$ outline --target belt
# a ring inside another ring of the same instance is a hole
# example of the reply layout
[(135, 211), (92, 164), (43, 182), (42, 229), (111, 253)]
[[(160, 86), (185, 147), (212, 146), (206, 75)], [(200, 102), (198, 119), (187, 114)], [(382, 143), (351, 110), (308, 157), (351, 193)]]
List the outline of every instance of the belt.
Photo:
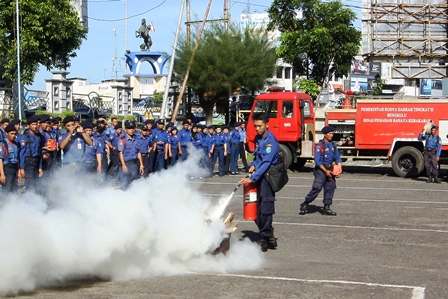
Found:
[(159, 150), (161, 149), (157, 149), (158, 152), (164, 152), (166, 150), (163, 149)]
[(181, 145), (181, 147), (186, 148), (189, 146), (187, 145)]
[(142, 155), (141, 153), (142, 157), (148, 156), (148, 153), (142, 153)]
[(13, 164), (15, 163), (11, 164), (4, 164), (5, 167), (13, 168), (17, 168), (18, 163)]
[(202, 146), (202, 148), (208, 148), (208, 146)]
[(223, 147), (225, 145), (222, 144), (218, 144), (220, 145), (215, 145), (215, 147)]
[(137, 164), (138, 160), (136, 159), (130, 159), (132, 160), (125, 161), (125, 163), (130, 164)]
[(232, 143), (232, 145), (239, 145), (241, 143)]
[(426, 148), (425, 146), (425, 150), (428, 151), (436, 151), (436, 148)]
[(78, 162), (71, 162), (67, 163), (63, 163), (62, 166), (75, 166), (81, 164)]
[(321, 164), (325, 167), (323, 168), (330, 169), (332, 168), (332, 164)]
[(25, 159), (26, 161), (30, 161), (31, 160), (33, 162), (38, 162), (40, 159), (40, 157), (26, 157)]

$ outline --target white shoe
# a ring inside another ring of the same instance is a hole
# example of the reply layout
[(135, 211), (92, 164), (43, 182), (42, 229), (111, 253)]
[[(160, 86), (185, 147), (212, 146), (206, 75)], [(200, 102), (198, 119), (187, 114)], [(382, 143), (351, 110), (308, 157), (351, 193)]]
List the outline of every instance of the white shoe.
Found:
[(195, 178), (192, 176), (189, 178), (192, 180)]
[(203, 177), (199, 177), (200, 180), (203, 180)]

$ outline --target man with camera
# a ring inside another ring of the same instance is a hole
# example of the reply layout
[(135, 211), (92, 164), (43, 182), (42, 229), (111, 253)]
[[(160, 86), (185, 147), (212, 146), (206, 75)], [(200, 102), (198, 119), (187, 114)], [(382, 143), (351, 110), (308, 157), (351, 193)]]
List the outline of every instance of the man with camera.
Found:
[(90, 136), (84, 131), (83, 127), (79, 125), (75, 126), (75, 118), (72, 116), (68, 116), (64, 118), (63, 123), (68, 133), (63, 134), (60, 138), (59, 142), (59, 146), (63, 151), (62, 166), (68, 168), (74, 168), (77, 170), (81, 169), (80, 164), (82, 162), (86, 144), (92, 146), (93, 142)]

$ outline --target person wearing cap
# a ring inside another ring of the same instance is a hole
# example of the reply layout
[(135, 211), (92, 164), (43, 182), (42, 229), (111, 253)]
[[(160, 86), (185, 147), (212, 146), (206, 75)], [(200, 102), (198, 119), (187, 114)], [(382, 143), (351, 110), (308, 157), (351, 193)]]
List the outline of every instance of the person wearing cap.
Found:
[(103, 161), (104, 143), (100, 137), (95, 135), (93, 129), (93, 123), (85, 121), (87, 122), (80, 123), (86, 133), (92, 140), (92, 145), (86, 144), (82, 161), (83, 166), (86, 172), (91, 174), (100, 173), (102, 172), (103, 166), (102, 168)]
[(179, 140), (180, 144), (179, 153), (178, 151), (179, 157), (179, 162), (181, 162), (185, 161), (188, 157), (188, 147), (193, 140), (193, 137), (192, 132), (190, 128), (190, 123), (188, 120), (184, 120), (182, 124), (182, 128), (178, 133)]
[(239, 131), (240, 136), (239, 149), (239, 155), (241, 159), (243, 164), (243, 168), (241, 169), (245, 172), (248, 172), (248, 168), (249, 169), (246, 157), (246, 153), (245, 146), (247, 132), (246, 134), (246, 128), (247, 122), (244, 121), (240, 123), (241, 125), (238, 131)]
[(174, 125), (174, 122), (169, 122), (165, 125), (165, 129), (169, 134), (171, 133), (171, 129)]
[[(330, 209), (333, 199), (336, 187), (336, 182), (335, 178), (339, 178), (342, 172), (342, 160), (338, 149), (335, 142), (332, 139), (334, 135), (335, 128), (331, 126), (325, 126), (321, 130), (325, 137), (317, 143), (315, 153), (314, 162), (315, 160), (314, 180), (312, 188), (306, 197), (304, 202), (300, 206), (300, 214), (302, 215), (306, 214), (308, 205), (318, 196), (323, 187), (324, 189), (324, 197), (323, 199), (324, 207), (321, 214), (325, 215), (336, 216), (337, 214)], [(337, 164), (341, 170), (341, 172), (337, 174), (333, 174), (332, 170), (333, 164)]]
[(18, 143), (16, 142), (17, 130), (14, 124), (10, 123), (5, 129), (7, 139), (0, 141), (0, 184), (2, 184), (1, 190), (3, 194), (14, 192), (17, 188), (17, 182), (21, 180), (19, 169), (19, 152)]
[(199, 166), (206, 171), (205, 177), (209, 177), (210, 176), (210, 172), (211, 146), (212, 138), (210, 134), (207, 126), (203, 125), (201, 140), (201, 148), (202, 154), (199, 162)]
[(213, 147), (214, 141), (214, 133), (215, 129), (213, 125), (210, 125), (206, 128), (208, 128), (208, 135), (210, 139), (209, 140), (209, 146), (210, 158), (208, 163), (210, 176), (213, 176), (214, 164), (213, 166), (214, 152), (214, 145)]
[(6, 134), (5, 130), (6, 126), (8, 126), (10, 122), (10, 120), (6, 118), (5, 118), (0, 121), (0, 141), (2, 140), (6, 140)]
[(164, 123), (162, 119), (160, 119), (156, 122), (157, 128), (154, 132), (153, 138), (155, 150), (155, 170), (156, 172), (160, 171), (165, 168), (165, 161), (167, 160), (168, 156), (167, 150), (168, 142), (168, 133), (164, 130), (163, 129), (164, 127)]
[(111, 120), (111, 125), (107, 127), (106, 131), (105, 129), (106, 136), (109, 140), (110, 136), (111, 136), (115, 134), (115, 128), (118, 124), (119, 122), (117, 118), (116, 117), (112, 117)]
[[(229, 131), (229, 126), (227, 125), (223, 125), (222, 128), (222, 134), (224, 137), (227, 148), (230, 152), (230, 147), (231, 143), (230, 141), (231, 139)], [(230, 171), (230, 161), (231, 157), (229, 152), (228, 155), (224, 157), (224, 173), (225, 175), (229, 175)]]
[(170, 166), (174, 166), (177, 162), (178, 158), (178, 150), (180, 146), (180, 142), (178, 136), (178, 131), (176, 126), (172, 126), (174, 127), (171, 127), (171, 133), (169, 137), (168, 138), (168, 150), (169, 154), (168, 155), (170, 159)]
[(254, 159), (250, 166), (249, 171), (252, 175), (249, 177), (241, 178), (239, 182), (241, 184), (255, 183), (257, 187), (257, 218), (255, 222), (258, 228), (259, 244), (263, 252), (277, 247), (277, 241), (274, 235), (274, 229), (272, 225), (273, 221), (273, 214), (275, 214), (275, 194), (265, 177), (265, 173), (278, 162), (279, 144), (276, 138), (269, 130), (269, 118), (267, 113), (256, 113), (253, 117), (255, 130), (257, 134), (255, 138), (256, 148), (254, 154)]
[(219, 173), (218, 173), (220, 177), (224, 176), (224, 162), (225, 164), (224, 158), (227, 154), (227, 146), (226, 142), (225, 137), (222, 133), (221, 127), (219, 125), (216, 129), (216, 131), (213, 135), (213, 141), (212, 146), (213, 156), (212, 169), (213, 169), (218, 159), (219, 166), (218, 171), (219, 169)]
[(42, 168), (44, 172), (42, 178), (48, 177), (52, 168), (54, 164), (54, 153), (57, 149), (56, 144), (57, 140), (55, 136), (51, 134), (52, 131), (51, 122), (54, 118), (49, 115), (45, 115), (40, 115), (40, 120), (38, 132), (36, 134), (40, 137), (41, 141), (42, 155)]
[(426, 182), (429, 183), (433, 182), (436, 183), (441, 183), (441, 181), (438, 177), (438, 163), (440, 158), (442, 147), (442, 140), (437, 134), (438, 127), (434, 123), (431, 127), (430, 134), (426, 134), (425, 126), (422, 131), (418, 136), (418, 140), (425, 141), (424, 150), (424, 160), (426, 172), (428, 178)]
[(139, 178), (144, 174), (144, 166), (141, 154), (139, 150), (139, 140), (135, 136), (135, 123), (129, 120), (125, 122), (125, 134), (119, 138), (118, 143), (118, 149), (121, 166), (121, 171), (119, 175), (121, 188), (122, 190), (126, 190), (133, 181)]
[(19, 169), (21, 177), (25, 179), (24, 186), (26, 190), (35, 190), (37, 186), (37, 178), (42, 176), (43, 174), (41, 155), (41, 139), (37, 136), (38, 128), (39, 116), (35, 115), (27, 119), (27, 127), (22, 135), (20, 135), (17, 139), (19, 146)]
[(142, 157), (142, 161), (144, 168), (143, 177), (146, 178), (148, 177), (150, 172), (152, 172), (153, 159), (154, 157), (153, 153), (154, 153), (153, 149), (154, 145), (150, 133), (150, 129), (147, 125), (143, 125), (141, 128), (141, 136), (139, 139), (139, 153), (140, 151)]
[(106, 175), (108, 166), (108, 154), (110, 151), (110, 143), (107, 139), (107, 137), (105, 133), (106, 127), (106, 122), (104, 118), (100, 118), (97, 122), (93, 127), (93, 135), (98, 141), (102, 145), (101, 166), (102, 166), (101, 173), (102, 178), (104, 179)]
[(122, 131), (122, 122), (119, 122), (115, 125), (114, 130), (115, 130), (113, 134), (109, 135), (108, 139), (107, 139), (110, 145), (109, 147), (110, 149), (110, 161), (108, 167), (107, 173), (107, 177), (115, 183), (119, 183), (117, 181), (120, 164), (120, 162), (118, 150), (118, 141), (121, 135)]
[(230, 170), (232, 175), (236, 175), (239, 174), (238, 169), (238, 159), (239, 155), (240, 139), (240, 135), (239, 131), (241, 123), (240, 125), (239, 121), (234, 123), (234, 128), (230, 134), (230, 146), (231, 144), (230, 151)]
[(67, 132), (60, 137), (59, 146), (63, 152), (62, 163), (62, 167), (68, 169), (73, 168), (76, 172), (82, 169), (81, 165), (85, 151), (85, 146), (93, 146), (93, 141), (91, 137), (87, 134), (81, 125), (75, 125), (76, 123), (74, 116), (66, 116), (63, 121), (64, 126)]

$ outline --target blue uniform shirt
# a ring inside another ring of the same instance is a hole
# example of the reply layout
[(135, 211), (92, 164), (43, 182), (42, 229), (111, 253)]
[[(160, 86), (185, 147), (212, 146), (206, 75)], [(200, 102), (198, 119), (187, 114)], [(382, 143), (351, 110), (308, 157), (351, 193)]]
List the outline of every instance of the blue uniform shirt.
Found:
[(213, 137), (213, 143), (215, 146), (222, 145), (226, 142), (225, 137), (221, 132), (219, 135), (216, 133), (214, 133), (212, 137)]
[(192, 136), (192, 132), (189, 130), (182, 129), (178, 132), (178, 136), (181, 146), (184, 147), (188, 147), (188, 146), (193, 140)]
[[(78, 132), (71, 136), (69, 141), (67, 145), (63, 150), (63, 153), (62, 164), (74, 163), (78, 163), (83, 161), (86, 144), (81, 133)], [(61, 143), (66, 137), (69, 133), (64, 133), (59, 141), (59, 146)]]
[(6, 145), (2, 142), (1, 141), (0, 148), (0, 156), (3, 160), (3, 164), (5, 165), (10, 164), (18, 164), (19, 158), (19, 152), (18, 143), (15, 141), (12, 142), (7, 139), (5, 141)]
[(235, 143), (239, 143), (240, 141), (240, 136), (239, 131), (238, 131), (234, 129), (234, 131), (233, 129), (230, 135), (230, 141), (232, 144)]
[(139, 152), (143, 154), (147, 154), (149, 151), (148, 147), (152, 147), (153, 145), (150, 134), (149, 134), (144, 137), (143, 136), (142, 134), (140, 138), (139, 139)]
[[(323, 164), (332, 164), (333, 162), (337, 163), (341, 163), (342, 159), (340, 158), (340, 154), (338, 149), (334, 146), (333, 142), (328, 143), (324, 140), (322, 140), (317, 143), (316, 148), (314, 160), (315, 162), (315, 166), (318, 167)], [(322, 142), (325, 142), (325, 151), (322, 143)]]
[(418, 140), (422, 141), (425, 140), (425, 148), (432, 150), (437, 149), (436, 152), (436, 157), (440, 157), (442, 148), (442, 142), (441, 138), (437, 135), (427, 134), (423, 136), (422, 134), (419, 134)]
[(240, 142), (244, 143), (246, 138), (246, 130), (243, 130), (241, 127), (238, 131), (240, 136)]
[(170, 135), (169, 138), (169, 143), (173, 149), (178, 149), (178, 144), (179, 140), (178, 136)]
[(254, 159), (250, 166), (255, 166), (255, 171), (250, 178), (253, 182), (257, 182), (260, 178), (264, 176), (264, 173), (277, 163), (278, 160), (279, 144), (277, 140), (273, 134), (268, 130), (263, 137), (258, 134), (255, 138), (256, 148), (254, 152)]
[(162, 141), (164, 143), (162, 144), (157, 144), (157, 150), (163, 150), (165, 149), (165, 145), (168, 141), (168, 135), (167, 131), (158, 129), (154, 131), (154, 136), (153, 141), (154, 143)]
[(139, 143), (138, 139), (134, 137), (132, 138), (126, 134), (126, 136), (124, 137), (120, 137), (118, 143), (118, 147), (117, 147), (119, 152), (123, 152), (124, 160), (125, 162), (128, 161), (137, 159), (137, 155), (139, 151)]
[(85, 152), (83, 158), (83, 162), (86, 163), (93, 163), (97, 161), (97, 159), (96, 155), (98, 154), (102, 154), (104, 151), (104, 144), (102, 140), (97, 136), (91, 136), (92, 142), (92, 147), (87, 144), (85, 146)]
[[(20, 169), (25, 169), (25, 158), (27, 157), (40, 158), (41, 153), (40, 151), (41, 149), (40, 144), (41, 146), (41, 141), (39, 137), (30, 133), (28, 129), (26, 129), (23, 134), (18, 137), (17, 141), (19, 145), (19, 153)], [(31, 143), (30, 145), (28, 142), (28, 137), (26, 136), (29, 136)], [(41, 168), (41, 165), (38, 167)], [(31, 148), (31, 153), (30, 151)]]

